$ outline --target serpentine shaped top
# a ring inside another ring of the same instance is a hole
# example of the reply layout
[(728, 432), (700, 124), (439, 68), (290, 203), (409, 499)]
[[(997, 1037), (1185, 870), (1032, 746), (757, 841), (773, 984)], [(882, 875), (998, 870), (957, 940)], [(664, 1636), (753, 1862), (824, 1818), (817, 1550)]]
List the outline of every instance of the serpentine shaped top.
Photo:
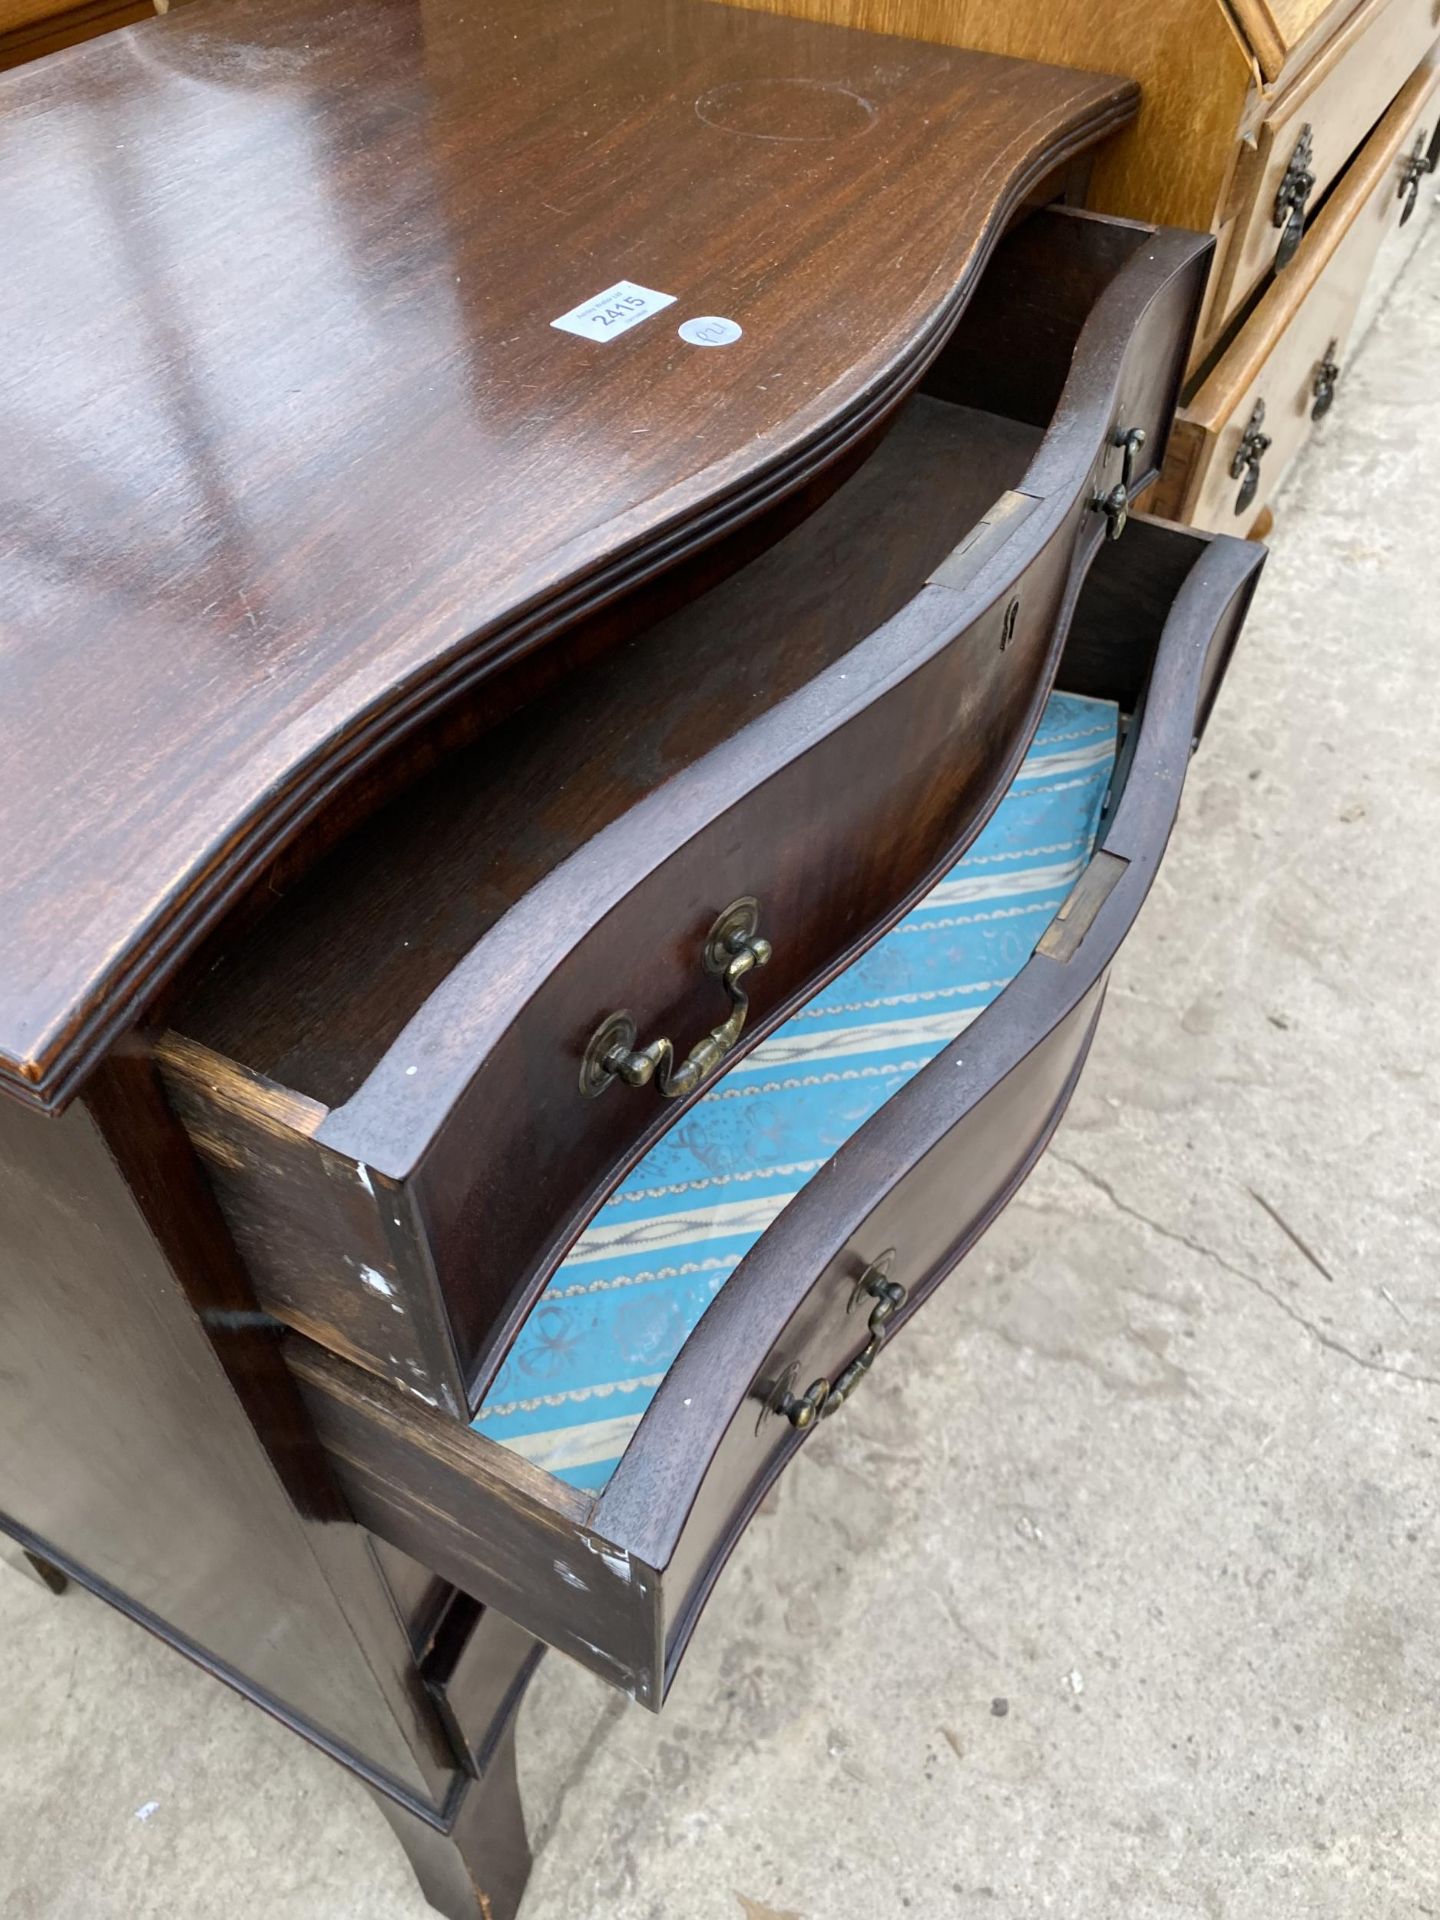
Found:
[(355, 810), (362, 773), (379, 753), (440, 723), (488, 672), (729, 528), (833, 460), (912, 385), (958, 314), (997, 233), (1041, 177), (1134, 113), (1130, 83), (682, 0), (207, 0), (0, 76), (0, 421), (0, 740), (0, 1086), (38, 1108), (57, 1108), (269, 861), (332, 810)]

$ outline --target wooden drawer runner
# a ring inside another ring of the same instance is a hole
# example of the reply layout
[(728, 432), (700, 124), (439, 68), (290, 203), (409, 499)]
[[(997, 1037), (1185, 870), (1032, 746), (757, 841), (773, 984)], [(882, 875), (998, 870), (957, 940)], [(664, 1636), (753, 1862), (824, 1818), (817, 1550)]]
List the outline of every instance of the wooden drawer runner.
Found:
[[(559, 1480), (516, 1452), (423, 1408), (371, 1375), (296, 1337), (288, 1345), (293, 1366), (357, 1518), (374, 1532), (652, 1707), (658, 1707), (717, 1572), (761, 1497), (803, 1440), (823, 1382), (836, 1398), (863, 1353), (880, 1365), (902, 1364), (879, 1348), (958, 1263), (1033, 1165), (1063, 1110), (1089, 1046), (1108, 968), (1154, 878), (1175, 814), (1192, 743), (1202, 729), (1263, 558), (1258, 548), (1138, 518), (1094, 565), (1075, 617), (1059, 681), (1078, 695), (1115, 700), (1128, 723), (1096, 852), (1031, 958), (990, 1007), (866, 1120), (766, 1229), (715, 1296), (666, 1372), (598, 1499)], [(894, 1250), (882, 1277), (899, 1295), (859, 1291), (885, 1249)]]
[[(707, 1082), (719, 1045), (673, 1099), (593, 1068), (592, 1038), (611, 1014), (628, 1011), (639, 1045), (672, 1036), (680, 1056), (731, 1011), (708, 932), (731, 901), (752, 897), (770, 956), (733, 983), (750, 1001), (736, 1057), (882, 932), (979, 831), (1022, 757), (1051, 685), (1075, 594), (1120, 498), (1145, 483), (1162, 448), (1196, 310), (1208, 242), (1059, 209), (1037, 215), (1009, 237), (923, 391), (899, 410), (866, 461), (802, 524), (708, 595), (579, 672), (379, 814), (302, 882), (188, 994), (157, 1052), (172, 1098), (202, 1155), (264, 1305), (280, 1319), (456, 1417), (473, 1410), (550, 1270), (606, 1190)], [(1117, 438), (1131, 428), (1145, 439), (1128, 457)]]
[(1249, 146), (1244, 146), (1217, 257), (1216, 282), (1205, 326), (1206, 335), (1216, 335), (1269, 272), (1295, 273), (1302, 263), (1295, 243), (1305, 223), (1435, 42), (1440, 26), (1433, 0), (1368, 0), (1295, 82), (1270, 102)]
[(1317, 419), (1328, 410), (1350, 336), (1381, 246), (1407, 248), (1418, 241), (1432, 197), (1431, 176), (1415, 176), (1414, 153), (1428, 149), (1435, 138), (1440, 68), (1426, 64), (1409, 81), (1306, 238), (1294, 271), (1278, 279), (1191, 402), (1178, 416), (1165, 473), (1155, 496), (1156, 509), (1203, 528), (1246, 534), (1266, 509)]

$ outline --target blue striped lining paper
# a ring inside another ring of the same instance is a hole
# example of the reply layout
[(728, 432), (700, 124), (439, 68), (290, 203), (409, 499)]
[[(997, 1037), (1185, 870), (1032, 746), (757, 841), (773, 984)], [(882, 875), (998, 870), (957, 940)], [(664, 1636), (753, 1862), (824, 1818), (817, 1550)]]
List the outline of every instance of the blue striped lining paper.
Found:
[(897, 927), (745, 1059), (725, 1072), (649, 1153), (592, 1221), (536, 1302), (473, 1425), (577, 1488), (603, 1489), (668, 1366), (728, 1275), (807, 1179), (892, 1095), (978, 1016), (1022, 967), (1091, 854), (1117, 747), (1117, 709), (1109, 703), (1054, 693), (1021, 769), (988, 825), (962, 860)]

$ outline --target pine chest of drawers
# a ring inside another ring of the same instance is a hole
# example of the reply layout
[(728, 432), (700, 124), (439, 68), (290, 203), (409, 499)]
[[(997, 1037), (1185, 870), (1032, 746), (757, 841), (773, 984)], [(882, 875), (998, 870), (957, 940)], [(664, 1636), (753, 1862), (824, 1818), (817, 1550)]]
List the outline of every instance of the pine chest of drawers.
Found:
[[(731, 1545), (815, 1422), (836, 1415), (1034, 1165), (1084, 1064), (1110, 965), (1153, 878), (1261, 561), (1259, 550), (1137, 515), (1132, 500), (1158, 473), (1203, 297), (1211, 242), (1080, 207), (1086, 153), (1135, 109), (1129, 82), (687, 4), (647, 9), (378, 6), (365, 15), (245, 0), (146, 26), (142, 67), (103, 43), (9, 79), (8, 319), (26, 350), (4, 373), (24, 434), (9, 501), (0, 670), (19, 763), (3, 802), (0, 1192), (9, 1351), (0, 1403), (0, 1522), (39, 1561), (83, 1580), (342, 1759), (378, 1793), (436, 1903), (452, 1913), (513, 1911), (525, 1878), (510, 1741), (523, 1687), (547, 1643), (657, 1710)], [(101, 217), (86, 173), (53, 166), (99, 126), (126, 134), (130, 172)]]
[(1089, 204), (1108, 213), (1188, 227), (1214, 235), (1216, 254), (1194, 340), (1181, 417), (1161, 486), (1146, 504), (1152, 510), (1211, 530), (1263, 535), (1292, 457), (1336, 401), (1346, 360), (1421, 235), (1436, 198), (1434, 172), (1440, 149), (1433, 83), (1440, 19), (1435, 0), (1162, 0), (1154, 6), (1104, 7), (1087, 0), (730, 0), (737, 4), (1038, 59), (1120, 67), (1140, 80), (1145, 98), (1134, 124), (1096, 156)]

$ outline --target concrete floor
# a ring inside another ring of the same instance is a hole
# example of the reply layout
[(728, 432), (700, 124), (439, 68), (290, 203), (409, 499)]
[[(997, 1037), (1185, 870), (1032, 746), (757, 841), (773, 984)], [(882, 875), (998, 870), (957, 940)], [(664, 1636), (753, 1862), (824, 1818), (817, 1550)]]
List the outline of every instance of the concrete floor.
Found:
[[(1118, 966), (1090, 1070), (1053, 1151), (1003, 1220), (836, 1423), (817, 1432), (734, 1558), (660, 1721), (551, 1658), (521, 1723), (522, 1768), (538, 1856), (524, 1920), (822, 1920), (838, 1914), (921, 1920), (1271, 1920), (1440, 1915), (1440, 1672), (1436, 1453), (1440, 1450), (1440, 1022), (1440, 707), (1435, 694), (1440, 506), (1440, 230), (1434, 231), (1348, 373), (1340, 402), (1285, 500), (1271, 563), (1153, 899)], [(10, 1920), (421, 1920), (428, 1913), (379, 1814), (345, 1775), (84, 1594), (57, 1600), (0, 1568), (0, 1911)]]

